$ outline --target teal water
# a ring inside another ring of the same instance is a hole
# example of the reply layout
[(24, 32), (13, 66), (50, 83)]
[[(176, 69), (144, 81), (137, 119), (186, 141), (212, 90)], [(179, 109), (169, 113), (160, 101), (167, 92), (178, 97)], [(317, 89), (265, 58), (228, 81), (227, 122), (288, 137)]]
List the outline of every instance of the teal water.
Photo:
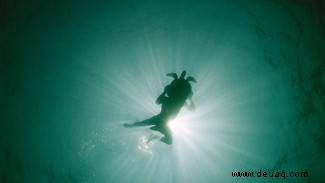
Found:
[[(107, 183), (131, 182), (140, 183), (179, 182), (183, 183), (212, 182), (324, 182), (325, 178), (323, 173), (325, 162), (325, 110), (324, 5), (323, 1), (257, 1), (228, 0), (210, 1), (148, 1), (144, 0), (98, 1), (24, 1), (0, 1), (0, 104), (0, 140), (0, 183), (25, 182), (100, 182)], [(170, 72), (180, 73), (184, 70), (196, 79), (198, 83), (192, 84), (196, 109), (193, 113), (184, 108), (171, 124), (173, 135), (173, 145), (167, 145), (156, 140), (146, 144), (146, 139), (154, 133), (146, 127), (127, 129), (122, 124), (146, 119), (159, 113), (161, 107), (155, 104), (155, 100), (172, 79), (165, 75)], [(231, 176), (234, 171), (260, 172), (308, 172), (308, 177), (264, 177), (240, 178)]]

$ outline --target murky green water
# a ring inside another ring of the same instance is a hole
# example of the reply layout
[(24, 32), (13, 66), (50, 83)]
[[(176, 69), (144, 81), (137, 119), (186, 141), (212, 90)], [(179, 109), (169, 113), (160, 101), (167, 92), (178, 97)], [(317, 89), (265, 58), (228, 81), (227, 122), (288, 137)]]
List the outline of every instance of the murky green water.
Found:
[[(0, 36), (1, 120), (0, 182), (101, 182), (105, 183), (134, 182), (138, 183), (169, 182), (318, 182), (325, 181), (323, 172), (325, 163), (324, 132), (325, 107), (324, 40), (323, 12), (324, 4), (319, 1), (221, 1), (92, 1), (16, 1), (0, 2)], [(173, 80), (165, 74), (171, 72), (180, 73), (184, 70), (196, 79), (198, 84), (192, 84), (196, 108), (194, 112), (183, 109), (171, 125), (173, 136), (173, 145), (167, 145), (157, 140), (145, 143), (150, 135), (162, 135), (146, 127), (127, 129), (122, 124), (146, 119), (159, 113), (161, 107), (154, 102), (166, 85)], [(257, 172), (261, 170), (267, 172), (308, 172), (308, 177), (262, 177), (240, 178), (232, 176), (232, 172), (239, 171)]]

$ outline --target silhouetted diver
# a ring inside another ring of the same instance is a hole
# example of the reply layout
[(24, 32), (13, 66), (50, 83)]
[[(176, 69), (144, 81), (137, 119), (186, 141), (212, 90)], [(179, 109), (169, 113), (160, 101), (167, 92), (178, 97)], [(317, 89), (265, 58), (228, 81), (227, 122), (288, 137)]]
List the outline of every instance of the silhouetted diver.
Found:
[[(157, 115), (145, 120), (140, 122), (136, 122), (132, 124), (124, 124), (124, 126), (129, 128), (134, 127), (153, 125), (155, 125), (149, 129), (161, 132), (165, 136), (159, 140), (167, 144), (172, 144), (172, 138), (170, 130), (167, 125), (169, 121), (175, 118), (181, 109), (184, 105), (191, 110), (195, 110), (195, 106), (192, 97), (193, 93), (192, 88), (189, 81), (196, 82), (194, 78), (190, 76), (185, 79), (186, 71), (183, 71), (179, 79), (176, 73), (170, 73), (166, 75), (174, 78), (170, 85), (168, 85), (164, 88), (164, 92), (157, 98), (156, 103), (157, 105), (162, 104), (161, 112)], [(149, 137), (148, 142), (151, 140)]]

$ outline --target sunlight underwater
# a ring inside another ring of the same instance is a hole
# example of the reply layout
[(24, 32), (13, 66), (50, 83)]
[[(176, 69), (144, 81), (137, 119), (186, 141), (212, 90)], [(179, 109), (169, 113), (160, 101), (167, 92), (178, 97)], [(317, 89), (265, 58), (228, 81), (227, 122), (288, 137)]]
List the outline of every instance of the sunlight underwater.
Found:
[[(239, 163), (244, 167), (248, 166), (242, 162), (233, 162), (237, 160), (254, 162), (252, 169), (256, 166), (270, 166), (268, 160), (263, 157), (263, 151), (255, 151), (247, 142), (253, 142), (257, 145), (264, 143), (258, 140), (257, 136), (263, 136), (263, 131), (258, 130), (255, 123), (260, 123), (256, 109), (263, 104), (266, 95), (268, 95), (270, 81), (262, 76), (262, 71), (255, 72), (253, 77), (246, 74), (246, 81), (242, 83), (231, 79), (233, 73), (240, 75), (241, 68), (228, 68), (222, 65), (227, 65), (225, 61), (215, 58), (215, 64), (210, 61), (206, 64), (204, 60), (194, 63), (192, 67), (184, 68), (180, 66), (173, 67), (172, 61), (165, 60), (163, 65), (159, 65), (155, 58), (150, 58), (146, 65), (136, 65), (130, 68), (128, 64), (122, 65), (114, 73), (110, 73), (107, 79), (114, 88), (107, 98), (114, 107), (116, 113), (110, 116), (121, 116), (105, 123), (102, 133), (107, 135), (107, 138), (114, 138), (106, 142), (112, 151), (109, 159), (103, 166), (110, 172), (109, 181), (118, 180), (122, 182), (132, 179), (136, 182), (146, 182), (152, 180), (160, 182), (169, 182), (176, 180), (181, 182), (212, 181), (221, 176), (234, 170), (232, 164)], [(197, 109), (193, 112), (183, 107), (177, 118), (169, 123), (173, 133), (173, 144), (169, 146), (156, 140), (146, 143), (149, 136), (153, 135), (162, 136), (157, 132), (152, 132), (146, 127), (127, 129), (123, 128), (121, 124), (144, 120), (159, 113), (161, 106), (157, 106), (154, 102), (165, 86), (173, 80), (165, 75), (170, 72), (180, 73), (182, 69), (186, 70), (188, 75), (193, 76), (199, 83), (192, 83), (194, 95), (193, 99)], [(178, 65), (190, 65), (185, 62)]]

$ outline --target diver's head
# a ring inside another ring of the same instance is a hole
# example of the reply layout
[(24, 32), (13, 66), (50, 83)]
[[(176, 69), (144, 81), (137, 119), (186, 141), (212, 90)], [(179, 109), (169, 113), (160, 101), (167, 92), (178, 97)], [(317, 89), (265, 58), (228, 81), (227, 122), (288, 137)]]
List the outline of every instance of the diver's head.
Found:
[(168, 96), (169, 97), (170, 97), (177, 100), (185, 100), (191, 95), (192, 91), (190, 81), (196, 83), (196, 80), (192, 77), (190, 76), (185, 79), (184, 78), (186, 74), (186, 70), (185, 70), (180, 74), (182, 75), (178, 78), (176, 73), (171, 73), (167, 74), (167, 76), (171, 76), (175, 79), (171, 82), (171, 84), (165, 87), (165, 91)]

